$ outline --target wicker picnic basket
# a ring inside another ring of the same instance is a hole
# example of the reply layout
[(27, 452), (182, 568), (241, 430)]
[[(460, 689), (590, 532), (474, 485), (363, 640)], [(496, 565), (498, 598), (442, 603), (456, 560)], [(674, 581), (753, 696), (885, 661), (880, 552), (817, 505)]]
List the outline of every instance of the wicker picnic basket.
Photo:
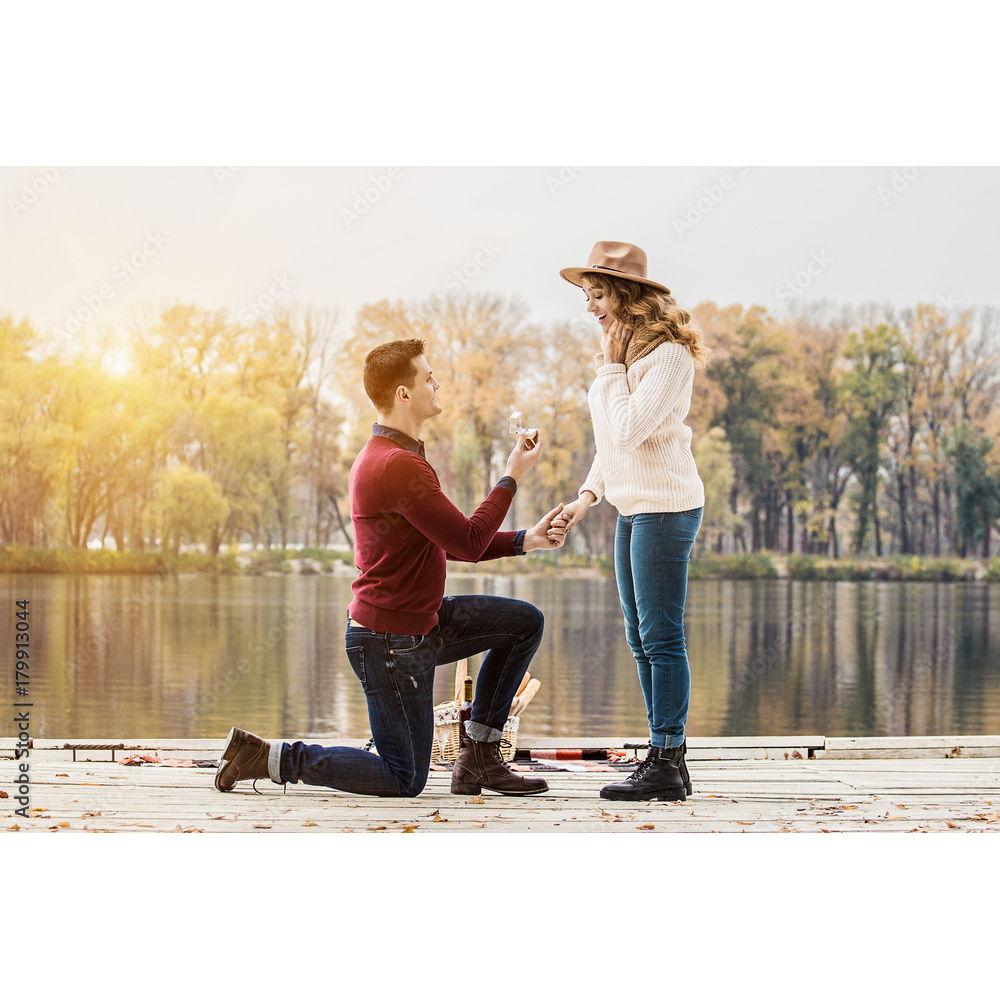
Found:
[[(459, 707), (453, 700), (434, 707), (434, 740), (432, 759), (434, 763), (453, 763), (458, 757), (460, 746)], [(509, 717), (504, 727), (501, 748), (501, 752), (504, 760), (509, 763), (514, 759), (519, 721), (517, 717)], [(503, 743), (510, 743), (509, 747)]]
[[(460, 703), (461, 693), (468, 670), (467, 660), (461, 660), (456, 667), (456, 699), (434, 706), (434, 741), (431, 760), (435, 763), (453, 763), (458, 757), (460, 746)], [(517, 746), (517, 735), (520, 717), (512, 714), (507, 720), (502, 732), (501, 752), (504, 760), (509, 763), (513, 761)]]

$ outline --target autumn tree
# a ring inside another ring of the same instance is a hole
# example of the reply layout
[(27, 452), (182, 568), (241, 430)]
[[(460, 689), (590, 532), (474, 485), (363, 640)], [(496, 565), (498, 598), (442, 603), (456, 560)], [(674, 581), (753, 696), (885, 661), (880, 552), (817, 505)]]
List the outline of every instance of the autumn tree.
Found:
[(184, 542), (210, 543), (227, 517), (229, 508), (217, 483), (206, 474), (183, 464), (178, 464), (162, 471), (155, 503), (160, 518), (162, 545), (164, 549), (176, 555)]
[(846, 457), (859, 484), (856, 505), (855, 554), (861, 554), (866, 542), (870, 525), (874, 527), (875, 549), (878, 556), (883, 554), (877, 495), (883, 442), (889, 418), (898, 406), (902, 391), (903, 379), (901, 370), (903, 347), (898, 330), (885, 324), (851, 333), (846, 342), (844, 356), (850, 366), (841, 383), (841, 391), (849, 422), (846, 444)]
[(733, 465), (731, 450), (723, 427), (713, 427), (705, 434), (700, 436), (695, 443), (693, 453), (705, 491), (705, 501), (701, 531), (705, 540), (705, 548), (709, 548), (714, 538), (716, 551), (721, 551), (724, 536), (734, 529), (737, 517), (730, 507), (729, 501), (736, 475)]

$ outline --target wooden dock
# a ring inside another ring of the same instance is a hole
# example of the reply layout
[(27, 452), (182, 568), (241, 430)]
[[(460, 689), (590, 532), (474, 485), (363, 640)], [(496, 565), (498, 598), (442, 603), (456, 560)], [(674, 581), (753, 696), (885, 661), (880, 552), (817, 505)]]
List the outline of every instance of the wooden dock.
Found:
[[(693, 831), (697, 832), (1000, 831), (1000, 736), (963, 736), (856, 738), (793, 736), (689, 739), (688, 760), (696, 793), (684, 803), (620, 803), (599, 799), (599, 787), (628, 773), (609, 764), (546, 761), (540, 764), (575, 768), (542, 773), (551, 785), (549, 794), (520, 799), (486, 793), (475, 797), (451, 796), (448, 770), (432, 770), (426, 790), (415, 799), (379, 799), (302, 785), (279, 786), (267, 781), (257, 782), (258, 794), (242, 782), (233, 793), (221, 794), (213, 788), (214, 769), (192, 765), (219, 757), (222, 740), (114, 739), (34, 740), (30, 751), (31, 816), (16, 816), (14, 740), (0, 740), (0, 789), (9, 796), (0, 802), (4, 817), (0, 831), (89, 832), (142, 831), (195, 833), (289, 831), (373, 832), (382, 834), (462, 831), (647, 833)], [(553, 739), (521, 737), (520, 748), (547, 751), (559, 748), (620, 747), (639, 738)], [(158, 759), (159, 763), (122, 764), (139, 753)]]

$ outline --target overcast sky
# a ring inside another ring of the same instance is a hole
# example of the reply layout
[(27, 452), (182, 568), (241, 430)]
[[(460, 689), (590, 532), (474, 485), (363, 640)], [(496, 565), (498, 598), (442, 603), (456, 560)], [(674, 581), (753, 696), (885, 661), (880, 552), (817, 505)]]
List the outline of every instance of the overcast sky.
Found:
[(758, 302), (778, 309), (793, 298), (887, 302), (948, 301), (957, 305), (1000, 304), (1000, 170), (989, 168), (540, 168), (196, 168), (0, 168), (0, 311), (31, 320), (43, 330), (76, 338), (125, 323), (137, 305), (181, 300), (245, 313), (267, 305), (271, 298), (339, 307), (350, 315), (362, 303), (384, 297), (420, 297), (457, 288), (519, 295), (539, 320), (575, 316), (582, 310), (581, 294), (558, 277), (559, 267), (583, 264), (595, 239), (636, 242), (648, 252), (651, 276), (669, 285), (682, 306), (709, 299), (721, 304)]

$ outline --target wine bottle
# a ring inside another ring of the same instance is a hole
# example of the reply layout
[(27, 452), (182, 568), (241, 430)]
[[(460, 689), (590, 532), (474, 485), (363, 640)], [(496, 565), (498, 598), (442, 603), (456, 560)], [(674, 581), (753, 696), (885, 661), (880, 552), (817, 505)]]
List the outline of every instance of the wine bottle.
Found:
[(465, 728), (467, 721), (471, 719), (473, 695), (473, 682), (472, 678), (467, 676), (464, 682), (464, 690), (463, 701), (460, 707), (459, 716), (460, 730), (459, 728), (460, 744), (463, 747), (467, 745), (467, 738)]

